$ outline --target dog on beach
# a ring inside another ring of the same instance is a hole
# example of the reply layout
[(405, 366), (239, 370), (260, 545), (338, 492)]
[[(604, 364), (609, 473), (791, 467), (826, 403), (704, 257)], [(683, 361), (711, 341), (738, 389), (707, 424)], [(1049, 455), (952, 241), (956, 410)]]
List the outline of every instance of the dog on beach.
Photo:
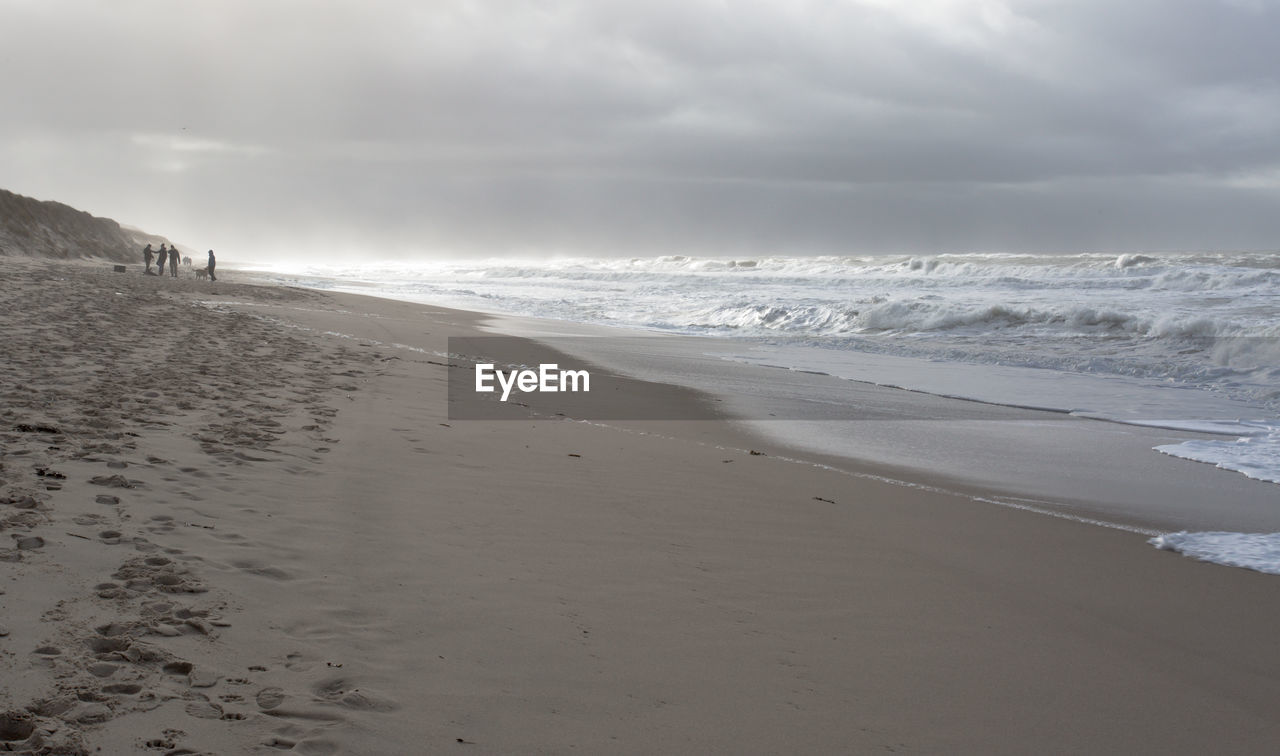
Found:
[(207, 268), (195, 269), (195, 273), (197, 280), (206, 280), (208, 277), (208, 273)]

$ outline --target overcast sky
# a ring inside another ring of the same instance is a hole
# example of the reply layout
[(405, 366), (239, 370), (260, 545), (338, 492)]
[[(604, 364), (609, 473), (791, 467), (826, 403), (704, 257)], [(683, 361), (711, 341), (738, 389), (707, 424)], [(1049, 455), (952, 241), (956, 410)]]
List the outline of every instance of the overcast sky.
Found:
[(710, 0), (270, 2), (0, 0), (0, 188), (59, 201), (243, 261), (304, 254), (379, 256), (498, 254), (824, 253), (1225, 249), (1280, 249), (1280, 0), (842, 0), (714, 2)]

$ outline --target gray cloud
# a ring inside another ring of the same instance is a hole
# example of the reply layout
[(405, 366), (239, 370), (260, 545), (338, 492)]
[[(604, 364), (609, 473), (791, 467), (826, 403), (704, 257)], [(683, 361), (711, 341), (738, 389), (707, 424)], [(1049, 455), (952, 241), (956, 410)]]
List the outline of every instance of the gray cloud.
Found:
[(798, 2), (373, 2), (16, 2), (0, 3), (0, 61), (12, 74), (0, 82), (6, 113), (0, 120), (0, 184), (15, 191), (64, 201), (200, 245), (219, 245), (228, 260), (307, 252), (337, 254), (372, 249), (389, 256), (542, 250), (591, 254), (1125, 249), (1276, 248), (1280, 232), (1280, 112), (1280, 4), (1271, 0), (1100, 1), (1012, 0), (810, 0)]

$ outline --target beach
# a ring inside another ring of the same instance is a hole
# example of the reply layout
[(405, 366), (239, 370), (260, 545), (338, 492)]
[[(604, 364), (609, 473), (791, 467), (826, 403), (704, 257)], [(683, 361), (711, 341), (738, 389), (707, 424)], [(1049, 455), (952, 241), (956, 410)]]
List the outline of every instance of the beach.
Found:
[[(1145, 544), (1147, 535), (980, 501), (974, 491), (867, 465), (859, 476), (718, 419), (578, 423), (548, 407), (507, 407), (499, 420), (450, 418), (449, 374), (475, 369), (450, 351), (449, 340), (490, 335), (484, 315), (437, 306), (271, 285), (220, 266), (218, 283), (112, 273), (110, 266), (7, 259), (0, 271), (0, 451), (0, 739), (9, 750), (33, 753), (909, 753), (1262, 753), (1280, 740), (1280, 658), (1274, 653), (1280, 594), (1277, 577), (1195, 561)], [(634, 379), (624, 400), (638, 407), (704, 406), (709, 398), (684, 387)]]

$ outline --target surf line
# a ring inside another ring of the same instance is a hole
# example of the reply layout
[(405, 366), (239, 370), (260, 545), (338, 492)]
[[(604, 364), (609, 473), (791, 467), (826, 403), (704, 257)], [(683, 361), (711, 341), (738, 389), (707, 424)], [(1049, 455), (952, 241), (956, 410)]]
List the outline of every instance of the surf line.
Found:
[(514, 388), (523, 393), (544, 393), (590, 391), (590, 373), (586, 370), (563, 370), (555, 363), (544, 363), (539, 365), (537, 369), (518, 369), (505, 372), (497, 369), (494, 363), (476, 363), (475, 368), (475, 392), (491, 393), (498, 389), (492, 384), (495, 379), (501, 388), (501, 401), (506, 402)]

